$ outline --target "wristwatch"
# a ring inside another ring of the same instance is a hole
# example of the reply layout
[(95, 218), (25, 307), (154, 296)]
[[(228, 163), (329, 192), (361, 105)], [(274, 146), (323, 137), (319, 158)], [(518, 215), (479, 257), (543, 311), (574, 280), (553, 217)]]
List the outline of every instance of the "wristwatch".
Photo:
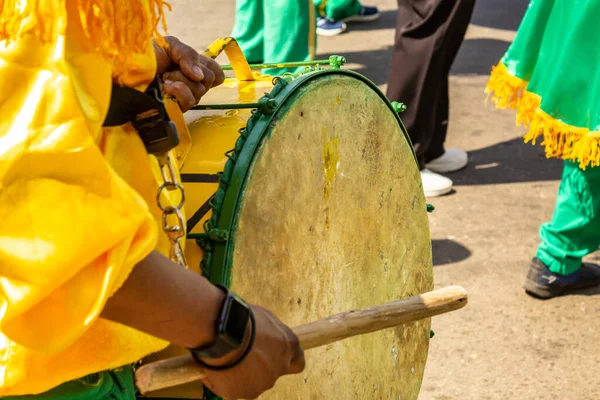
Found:
[[(214, 341), (209, 344), (189, 350), (197, 361), (206, 366), (199, 358), (206, 359), (214, 359), (224, 357), (232, 352), (240, 349), (245, 342), (249, 333), (248, 326), (255, 324), (250, 307), (242, 300), (223, 286), (215, 285), (219, 288), (224, 291), (226, 295), (221, 307), (218, 318), (216, 322), (216, 333)], [(237, 365), (248, 352), (253, 343), (249, 343), (247, 348), (244, 353), (239, 359), (233, 362)], [(222, 367), (210, 367), (214, 369), (220, 369), (231, 368), (232, 364)], [(254, 327), (253, 325), (250, 334), (252, 340), (254, 336)]]

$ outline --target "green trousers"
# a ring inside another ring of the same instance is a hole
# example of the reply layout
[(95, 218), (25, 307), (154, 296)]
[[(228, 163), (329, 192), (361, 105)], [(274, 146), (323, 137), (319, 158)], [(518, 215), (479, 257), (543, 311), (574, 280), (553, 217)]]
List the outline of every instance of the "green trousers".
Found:
[(359, 0), (314, 0), (314, 3), (317, 8), (319, 15), (335, 21), (340, 21), (351, 16), (358, 14), (360, 11), (362, 6)]
[(571, 274), (581, 267), (583, 257), (597, 250), (600, 245), (600, 168), (588, 168), (584, 170), (580, 169), (577, 163), (565, 161), (562, 178), (556, 201), (556, 205), (551, 222), (543, 224), (540, 229), (541, 244), (538, 249), (537, 256), (552, 272), (563, 275)]
[[(236, 9), (235, 22), (232, 35), (238, 42), (249, 62), (254, 63), (279, 63), (312, 60), (314, 56), (316, 43), (316, 18), (312, 0), (236, 0)], [(285, 72), (294, 72), (296, 68), (277, 68), (263, 71), (267, 74), (279, 75)]]
[(115, 370), (92, 374), (84, 378), (67, 382), (47, 392), (36, 395), (19, 396), (3, 397), (2, 400), (106, 400), (136, 400), (136, 390), (134, 384), (133, 370), (129, 365)]

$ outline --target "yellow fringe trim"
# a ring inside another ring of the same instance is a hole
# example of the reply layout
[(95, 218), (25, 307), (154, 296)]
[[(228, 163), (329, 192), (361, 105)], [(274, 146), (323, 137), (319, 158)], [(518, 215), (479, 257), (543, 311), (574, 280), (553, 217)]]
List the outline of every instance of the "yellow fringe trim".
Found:
[(538, 138), (543, 137), (541, 145), (545, 147), (546, 158), (558, 158), (579, 163), (580, 168), (584, 169), (589, 166), (594, 167), (600, 166), (600, 132), (573, 126), (560, 121), (541, 110), (541, 97), (534, 93), (527, 91), (528, 82), (510, 74), (504, 64), (500, 63), (492, 69), (490, 80), (486, 87), (485, 92), (492, 100), (496, 107), (503, 109), (517, 109), (516, 125), (523, 125), (529, 129), (524, 138), (526, 143), (531, 142), (535, 145)]
[(84, 33), (82, 44), (89, 47), (90, 51), (98, 52), (110, 58), (116, 58), (118, 64), (124, 65), (128, 54), (146, 52), (149, 40), (153, 38), (161, 45), (166, 44), (158, 31), (158, 25), (162, 23), (162, 27), (166, 32), (165, 9), (171, 10), (170, 4), (163, 0), (0, 0), (0, 40), (15, 40), (26, 34), (32, 34), (45, 42), (55, 41), (57, 36), (65, 33), (67, 16), (67, 7), (76, 7)]

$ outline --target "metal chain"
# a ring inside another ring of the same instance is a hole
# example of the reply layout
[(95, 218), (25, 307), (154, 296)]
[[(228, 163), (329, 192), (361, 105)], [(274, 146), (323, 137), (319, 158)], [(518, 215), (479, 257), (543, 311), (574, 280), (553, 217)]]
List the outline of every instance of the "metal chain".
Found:
[[(188, 268), (181, 242), (181, 240), (185, 240), (186, 232), (186, 226), (182, 211), (185, 201), (185, 194), (183, 186), (179, 181), (176, 172), (171, 153), (169, 152), (157, 156), (163, 180), (163, 182), (158, 189), (156, 201), (158, 206), (162, 212), (162, 226), (163, 230), (168, 236), (171, 243), (170, 256), (171, 260), (179, 264), (185, 268)], [(180, 195), (180, 200), (177, 206), (166, 205), (161, 202), (161, 194), (165, 191), (179, 191)], [(168, 220), (170, 215), (175, 215), (177, 222), (172, 226)]]

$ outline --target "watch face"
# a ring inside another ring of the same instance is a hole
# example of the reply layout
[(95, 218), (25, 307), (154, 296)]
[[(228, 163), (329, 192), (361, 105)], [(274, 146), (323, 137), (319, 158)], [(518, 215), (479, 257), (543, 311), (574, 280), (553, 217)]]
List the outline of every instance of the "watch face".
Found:
[(237, 347), (241, 346), (243, 342), (249, 321), (250, 311), (244, 304), (234, 299), (230, 304), (228, 315), (226, 320), (224, 332), (228, 337), (227, 339), (232, 342), (233, 345)]

